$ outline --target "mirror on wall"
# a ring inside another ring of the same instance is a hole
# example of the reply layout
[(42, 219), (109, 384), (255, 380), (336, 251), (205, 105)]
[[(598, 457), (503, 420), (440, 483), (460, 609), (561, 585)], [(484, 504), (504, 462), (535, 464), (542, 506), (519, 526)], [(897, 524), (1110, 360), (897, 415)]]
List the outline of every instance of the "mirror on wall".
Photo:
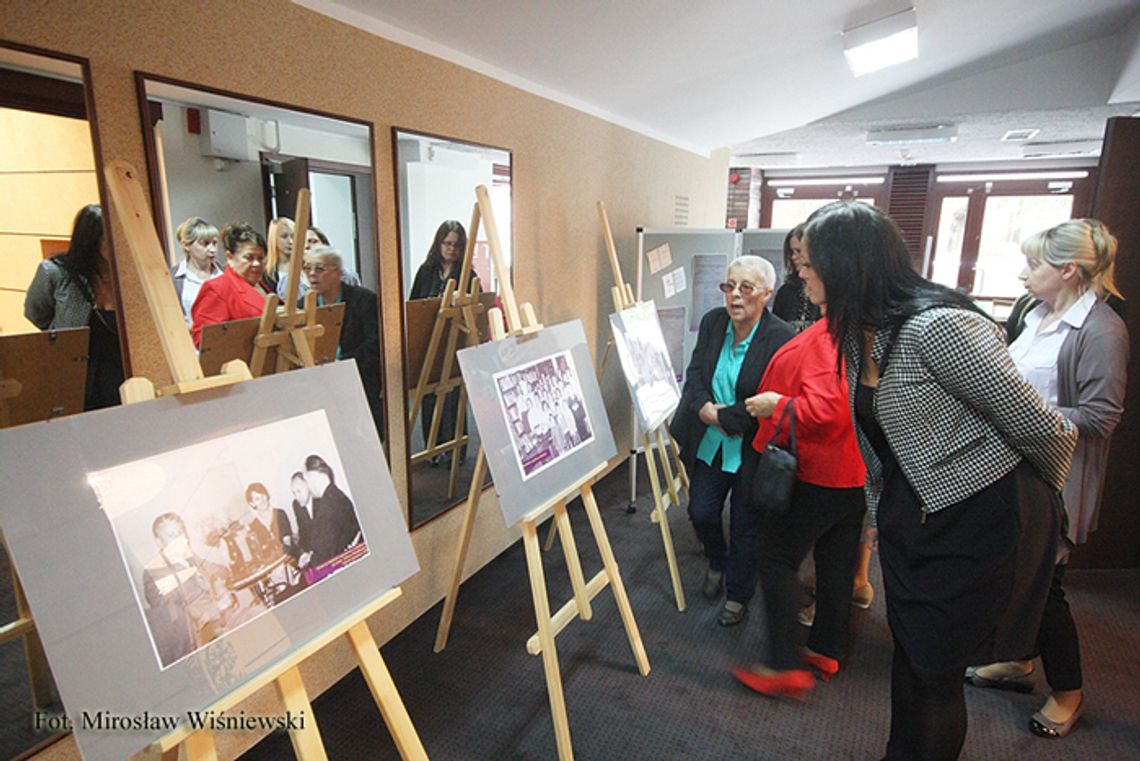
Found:
[[(94, 113), (88, 95), (88, 66), (84, 59), (0, 43), (0, 198), (0, 336), (0, 381), (6, 384), (0, 397), (0, 428), (118, 404), (118, 386), (125, 375), (121, 309), (109, 236), (104, 234)], [(13, 758), (60, 735), (34, 718), (63, 711), (6, 550), (0, 547), (0, 704), (6, 708), (0, 720), (0, 757)]]
[[(449, 279), (458, 279), (475, 201), (475, 187), (485, 185), (489, 190), (507, 269), (511, 268), (511, 152), (505, 149), (394, 128), (393, 135), (404, 308), (406, 410), (413, 425), (408, 427), (410, 526), (415, 527), (466, 499), (479, 444), (478, 433), (458, 379), (458, 365), (452, 361), (452, 373), (443, 374), (449, 324), (425, 374), (420, 371), (429, 360), (431, 337), (440, 315), (441, 299)], [(471, 275), (478, 276), (482, 291), (476, 329), (480, 341), (487, 338), (486, 310), (493, 304), (498, 278), (511, 275), (493, 271), (485, 230), (481, 224), (474, 241)], [(458, 348), (462, 348), (466, 334), (459, 335)]]
[[(304, 256), (300, 290), (316, 289), (318, 305), (345, 304), (338, 344), (327, 356), (355, 360), (380, 438), (385, 440), (385, 401), (382, 386), (372, 128), (370, 124), (140, 73), (138, 79), (156, 222), (188, 324), (195, 332), (192, 305), (204, 281), (223, 276), (228, 263), (225, 229), (243, 221), (267, 242), (260, 274), (251, 275), (260, 293), (285, 296), (291, 256)], [(310, 190), (310, 228), (305, 241), (292, 239), (298, 190)], [(232, 258), (238, 272), (246, 244), (238, 243)], [(226, 314), (226, 320), (251, 317), (247, 314)], [(202, 362), (207, 365), (207, 345), (202, 345)], [(288, 504), (285, 494), (273, 498)]]

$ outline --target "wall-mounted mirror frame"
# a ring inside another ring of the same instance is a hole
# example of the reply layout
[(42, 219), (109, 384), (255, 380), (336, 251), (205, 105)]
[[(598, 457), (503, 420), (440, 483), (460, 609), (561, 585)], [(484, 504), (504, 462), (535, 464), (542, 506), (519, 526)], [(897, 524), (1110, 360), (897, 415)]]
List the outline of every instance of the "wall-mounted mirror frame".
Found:
[[(387, 454), (388, 394), (383, 392), (383, 331), (378, 321), (381, 310), (379, 292), (380, 249), (376, 195), (375, 130), (372, 122), (136, 70), (135, 75), (147, 159), (153, 214), (172, 267), (182, 257), (175, 227), (188, 215), (198, 214), (193, 205), (179, 204), (173, 197), (212, 160), (219, 177), (237, 167), (249, 189), (242, 206), (227, 206), (227, 216), (210, 221), (219, 228), (241, 217), (269, 238), (269, 220), (281, 216), (294, 217), (296, 189), (307, 186), (311, 192), (310, 225), (318, 225), (342, 258), (345, 284), (361, 285), (374, 295), (376, 320), (376, 352), (368, 356), (366, 394), (379, 397), (373, 414)], [(180, 143), (177, 149), (183, 157), (198, 152), (200, 156), (173, 160), (170, 137), (177, 132)], [(183, 161), (182, 180), (174, 179), (169, 170)], [(222, 269), (226, 263), (220, 243), (216, 257)], [(346, 309), (344, 333), (355, 307)], [(300, 240), (294, 244), (295, 255), (303, 250)], [(227, 122), (239, 125), (235, 135)]]
[[(456, 256), (461, 260), (464, 252), (443, 245), (458, 236), (455, 231), (444, 231), (441, 222), (457, 220), (468, 234), (477, 185), (488, 186), (505, 257), (510, 268), (512, 245), (512, 180), (513, 154), (510, 149), (394, 126), (391, 132), (397, 211), (397, 234), (403, 305), (401, 309), (406, 420), (414, 404), (415, 368), (421, 366), (446, 277), (438, 266), (425, 264), (431, 251), (441, 258)], [(463, 430), (467, 444), (428, 458), (431, 420), (437, 406), (435, 396), (429, 394), (416, 412), (415, 426), (406, 426), (409, 527), (416, 528), (461, 503), (466, 498), (473, 474), (478, 435), (469, 408), (464, 415), (457, 390), (443, 396), (436, 446), (465, 441), (455, 430)], [(486, 305), (490, 305), (499, 275), (492, 270), (484, 226), (480, 226), (473, 254), (472, 269), (480, 279)], [(489, 474), (484, 486), (490, 486)]]
[[(68, 250), (78, 210), (93, 202), (105, 209), (107, 195), (102, 170), (102, 155), (89, 61), (80, 57), (0, 39), (0, 166), (3, 170), (5, 209), (0, 215), (0, 289), (5, 300), (0, 336), (17, 338), (38, 333), (38, 327), (22, 316), (27, 291), (42, 261)], [(0, 643), (0, 666), (7, 674), (28, 676), (4, 680), (0, 700), (7, 710), (0, 724), (0, 757), (16, 757), (60, 739), (62, 732), (36, 727), (35, 716), (63, 712), (39, 645), (17, 635)], [(103, 306), (113, 306), (116, 340), (103, 347), (117, 352), (121, 360), (116, 363), (124, 378), (130, 375), (128, 344), (109, 216), (103, 215), (103, 235), (111, 249), (106, 275), (98, 273), (109, 289)], [(21, 608), (7, 552), (0, 547), (0, 627), (14, 622)], [(49, 399), (44, 417), (81, 411), (85, 394), (82, 388), (77, 391), (79, 408), (61, 407)], [(117, 391), (108, 383), (108, 402), (117, 403)], [(16, 417), (14, 403), (12, 423), (30, 420)], [(92, 351), (84, 338), (83, 351)], [(52, 371), (48, 365), (36, 369)]]

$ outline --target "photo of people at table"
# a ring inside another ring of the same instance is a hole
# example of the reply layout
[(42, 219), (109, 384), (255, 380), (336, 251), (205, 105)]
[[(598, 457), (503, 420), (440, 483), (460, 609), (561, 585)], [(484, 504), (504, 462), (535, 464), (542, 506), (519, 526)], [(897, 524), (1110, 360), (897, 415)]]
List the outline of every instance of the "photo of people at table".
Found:
[[(113, 525), (160, 668), (165, 669), (369, 554), (361, 526), (338, 458), (314, 452), (291, 460), (264, 458), (264, 473), (257, 474), (257, 458), (218, 463), (216, 453), (200, 466), (172, 473), (167, 463), (178, 461), (176, 451), (92, 475), (92, 484)], [(230, 436), (249, 437), (249, 431)], [(182, 459), (193, 463), (195, 454)]]
[(593, 433), (584, 402), (581, 387), (569, 350), (522, 366), (504, 371), (493, 376), (516, 457), (524, 481), (593, 439)]

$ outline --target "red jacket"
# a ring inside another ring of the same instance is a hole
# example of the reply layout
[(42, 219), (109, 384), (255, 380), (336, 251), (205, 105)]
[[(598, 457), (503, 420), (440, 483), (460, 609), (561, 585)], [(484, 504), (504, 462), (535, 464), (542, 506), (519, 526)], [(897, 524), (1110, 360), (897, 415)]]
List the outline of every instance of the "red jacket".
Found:
[[(782, 395), (771, 417), (761, 418), (753, 446), (762, 453), (789, 401), (794, 398), (798, 464), (797, 479), (808, 484), (832, 488), (863, 487), (865, 478), (865, 468), (855, 436), (848, 400), (848, 386), (844, 374), (837, 371), (837, 347), (827, 330), (827, 320), (820, 320), (781, 347), (771, 359), (757, 392), (773, 391)], [(787, 427), (785, 423), (777, 443), (786, 444)]]
[(234, 272), (232, 268), (226, 267), (222, 275), (212, 279), (203, 284), (191, 308), (193, 342), (197, 348), (200, 344), (202, 326), (260, 316), (265, 308), (265, 295)]

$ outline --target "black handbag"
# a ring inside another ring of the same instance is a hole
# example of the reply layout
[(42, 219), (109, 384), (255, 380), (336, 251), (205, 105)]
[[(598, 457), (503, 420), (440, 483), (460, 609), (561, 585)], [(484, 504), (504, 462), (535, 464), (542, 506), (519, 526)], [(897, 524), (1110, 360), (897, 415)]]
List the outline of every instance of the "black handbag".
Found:
[[(751, 494), (752, 502), (768, 512), (779, 514), (786, 513), (790, 505), (791, 497), (796, 479), (797, 461), (796, 452), (794, 400), (789, 400), (772, 436), (761, 453), (751, 485)], [(788, 448), (781, 448), (775, 444), (786, 419), (788, 423)]]

